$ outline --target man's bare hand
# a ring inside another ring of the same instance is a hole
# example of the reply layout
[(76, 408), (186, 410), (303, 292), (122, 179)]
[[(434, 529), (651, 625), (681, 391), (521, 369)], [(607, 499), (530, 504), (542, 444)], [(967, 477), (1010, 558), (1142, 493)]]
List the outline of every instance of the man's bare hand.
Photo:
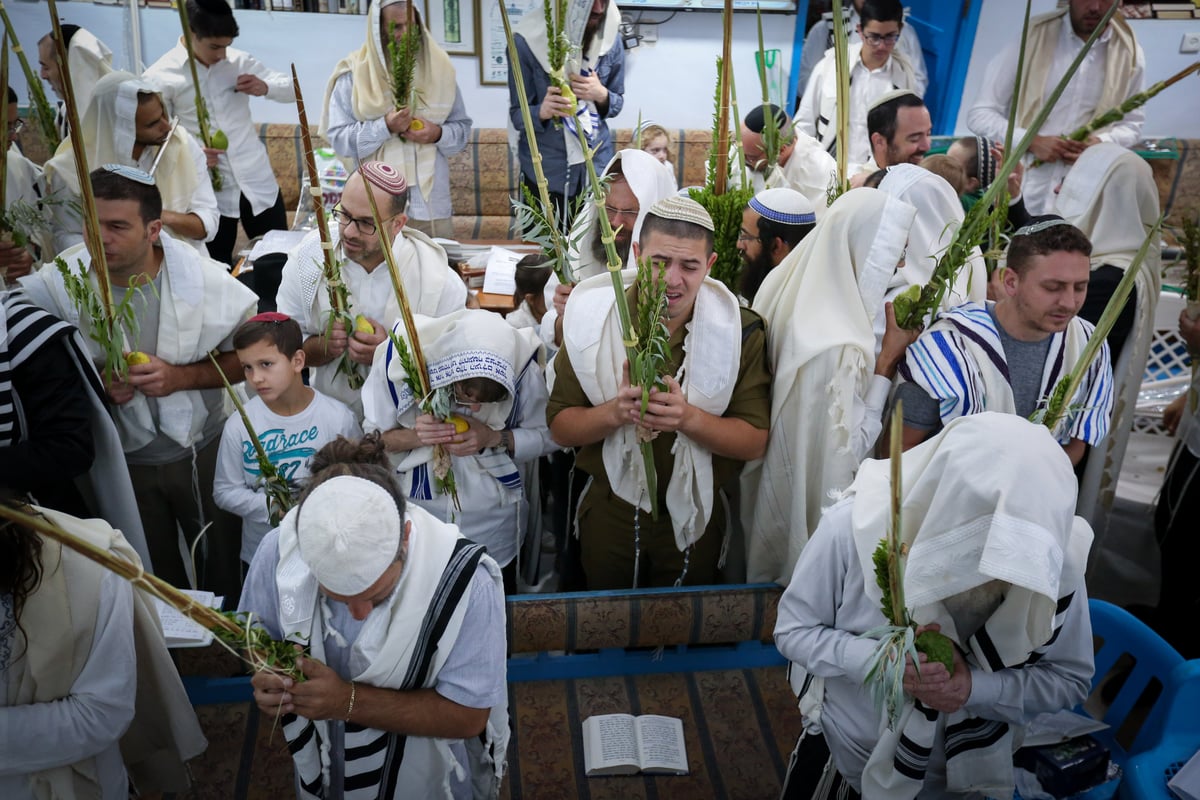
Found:
[(492, 429), (474, 417), (464, 416), (469, 427), (466, 432), (454, 433), (445, 448), (449, 454), (460, 457), (476, 455), (485, 448), (497, 446), (500, 442), (500, 432)]
[(654, 387), (650, 390), (649, 399), (644, 417), (640, 417), (640, 395), (638, 408), (634, 413), (630, 421), (635, 423), (639, 422), (652, 430), (666, 432), (676, 432), (682, 429), (691, 410), (679, 384), (673, 376), (666, 376), (664, 380), (667, 388), (665, 391)]
[(123, 405), (129, 402), (133, 399), (136, 390), (127, 382), (115, 379), (114, 377), (106, 374), (105, 387), (108, 398), (114, 405)]
[(409, 129), (412, 119), (411, 111), (406, 108), (402, 109), (395, 109), (387, 113), (384, 117), (387, 129), (394, 134), (401, 134)]
[(32, 255), (26, 248), (17, 246), (6, 238), (0, 238), (0, 273), (8, 283), (12, 283), (18, 279), (27, 275), (31, 272), (34, 260)]
[(307, 679), (290, 687), (291, 703), (294, 713), (311, 720), (345, 720), (350, 703), (351, 689), (350, 683), (344, 680), (328, 666), (319, 661), (305, 656), (296, 662)]
[(448, 445), (454, 442), (455, 432), (455, 426), (451, 423), (442, 421), (429, 414), (422, 414), (416, 418), (414, 430), (421, 445), (427, 446), (442, 445)]
[[(951, 713), (962, 708), (969, 698), (972, 684), (970, 669), (956, 645), (953, 649), (954, 659), (952, 672), (948, 672), (942, 663), (929, 661), (924, 653), (919, 654), (919, 664), (914, 664), (911, 657), (907, 657), (903, 684), (905, 692), (927, 707), (943, 713)], [(917, 627), (917, 635), (926, 630), (940, 631), (940, 626), (936, 624)]]
[(373, 332), (369, 334), (357, 331), (347, 339), (347, 347), (352, 361), (369, 366), (373, 363), (375, 352), (379, 344), (387, 338), (385, 329), (380, 322), (372, 318), (367, 318), (373, 327)]
[(415, 129), (411, 126), (400, 134), (403, 139), (416, 143), (425, 144), (437, 143), (440, 139), (442, 134), (442, 127), (436, 123), (426, 120), (421, 120), (422, 124), (419, 129)]
[(608, 91), (595, 72), (591, 72), (587, 75), (571, 74), (570, 79), (571, 89), (578, 98), (583, 101), (588, 101), (599, 104), (605, 102), (608, 97)]
[(894, 377), (899, 362), (903, 359), (908, 346), (915, 342), (921, 332), (920, 328), (913, 330), (907, 330), (900, 327), (896, 321), (892, 302), (885, 302), (886, 325), (879, 355), (876, 360), (875, 373), (889, 379)]
[(558, 284), (555, 288), (552, 303), (559, 317), (562, 318), (565, 312), (565, 306), (570, 295), (574, 287), (574, 284)]
[(1189, 392), (1185, 392), (1176, 398), (1164, 408), (1162, 418), (1164, 426), (1172, 437), (1176, 435), (1179, 425), (1182, 420)]
[(224, 155), (226, 151), (212, 148), (202, 147), (203, 153), (204, 151), (207, 166), (211, 168), (217, 166), (219, 161), (220, 156)]
[(237, 77), (234, 89), (237, 92), (253, 96), (265, 96), (268, 90), (268, 86), (263, 80), (252, 74), (242, 74)]
[(1052, 163), (1061, 160), (1071, 164), (1086, 148), (1086, 143), (1071, 141), (1059, 136), (1035, 136), (1029, 150), (1035, 155), (1037, 159), (1045, 163)]
[(273, 718), (281, 714), (294, 713), (293, 699), (290, 691), (295, 684), (292, 679), (268, 671), (259, 671), (254, 674), (251, 681), (254, 692), (254, 700), (260, 711), (266, 716)]
[(539, 107), (538, 115), (541, 120), (546, 121), (571, 115), (570, 104), (568, 100), (562, 96), (561, 90), (555, 86), (550, 86)]
[(340, 320), (335, 320), (331, 325), (328, 333), (322, 337), (325, 352), (331, 359), (339, 357), (345, 352), (348, 346), (348, 337), (344, 322)]
[(128, 383), (148, 397), (165, 397), (183, 389), (178, 368), (164, 361), (155, 355), (151, 354), (146, 354), (150, 359), (148, 363), (135, 365), (129, 367)]

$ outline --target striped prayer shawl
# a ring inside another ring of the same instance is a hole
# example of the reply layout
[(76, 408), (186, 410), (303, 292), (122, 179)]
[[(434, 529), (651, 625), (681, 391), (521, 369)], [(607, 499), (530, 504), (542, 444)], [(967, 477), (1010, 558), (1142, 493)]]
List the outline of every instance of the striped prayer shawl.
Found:
[[(280, 718), (296, 770), (299, 796), (302, 800), (328, 800), (339, 797), (348, 800), (385, 800), (399, 796), (404, 786), (401, 773), (407, 741), (407, 736), (368, 728), (349, 722), (344, 725), (341, 793), (326, 783), (323, 760), (328, 758), (329, 742), (323, 742), (317, 726), (310, 720), (289, 713)], [(485, 550), (483, 546), (459, 538), (424, 617), (416, 646), (399, 691), (409, 691), (433, 686), (436, 678), (431, 669), (442, 638), (457, 607), (465, 600), (468, 587)]]
[(0, 316), (0, 406), (0, 447), (9, 446), (21, 440), (25, 434), (19, 400), (12, 382), (13, 372), (43, 346), (57, 337), (70, 335), (71, 326), (32, 304), (18, 291), (7, 291), (2, 297), (3, 312)]
[[(917, 384), (938, 401), (942, 424), (961, 416), (988, 411), (1016, 413), (1010, 375), (1001, 339), (988, 305), (977, 303), (967, 303), (939, 314), (932, 326), (909, 347), (899, 369), (902, 378)], [(1064, 420), (1058, 428), (1057, 437), (1063, 444), (1074, 437), (1094, 446), (1104, 439), (1108, 432), (1113, 404), (1113, 378), (1108, 345), (1104, 344), (1089, 368)], [(1052, 334), (1049, 352), (1044, 366), (1040, 392), (1043, 403), (1059, 380), (1075, 365), (1094, 329), (1091, 323), (1077, 317), (1072, 319), (1066, 331)]]
[[(885, 731), (881, 747), (891, 735), (896, 741), (890, 765), (878, 763), (874, 752), (863, 776), (864, 795), (901, 799), (916, 797), (922, 788), (938, 725), (944, 721), (944, 741), (946, 765), (946, 787), (949, 792), (985, 791), (991, 796), (1012, 796), (1012, 757), (1015, 747), (1012, 727), (1006, 722), (970, 716), (963, 709), (944, 716), (915, 700), (902, 716), (895, 732)], [(1011, 639), (1011, 617), (995, 613), (967, 642), (968, 660), (978, 668), (991, 673), (1006, 669), (1021, 669), (1040, 660), (1059, 635), (1075, 592), (1058, 599), (1049, 639), (1029, 652), (1009, 658), (1013, 663), (1006, 663), (999, 653), (1006, 649), (1002, 643)], [(880, 772), (892, 774), (883, 778)], [(882, 787), (882, 793), (871, 792)]]

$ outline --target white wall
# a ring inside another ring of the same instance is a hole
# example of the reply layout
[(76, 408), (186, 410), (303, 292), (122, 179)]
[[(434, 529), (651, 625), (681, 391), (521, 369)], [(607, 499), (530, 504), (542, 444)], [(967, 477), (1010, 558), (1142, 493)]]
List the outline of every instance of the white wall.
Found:
[[(1024, 5), (1016, 0), (983, 0), (975, 45), (969, 66), (956, 128), (960, 134), (968, 133), (966, 117), (975, 96), (983, 82), (985, 69), (990, 61), (1006, 43), (1019, 41)], [(1168, 77), (1197, 60), (1198, 54), (1181, 54), (1179, 50), (1183, 33), (1200, 31), (1200, 20), (1183, 21), (1167, 20), (1132, 20), (1131, 26), (1146, 55), (1146, 86)], [(1142, 131), (1146, 137), (1171, 136), (1183, 138), (1200, 138), (1200, 78), (1192, 77), (1164, 91), (1144, 106), (1147, 119)], [(1032, 15), (1055, 10), (1056, 0), (1032, 0)]]
[[(710, 127), (721, 14), (706, 12), (683, 12), (659, 28), (659, 41), (627, 51), (626, 107), (616, 120), (616, 127), (635, 127), (639, 113), (669, 127)], [(338, 60), (363, 44), (366, 30), (365, 16), (238, 10), (237, 17), (241, 33), (234, 45), (253, 54), (270, 67), (287, 72), (289, 63), (295, 61), (311, 124), (317, 124), (327, 79)], [(131, 69), (130, 9), (59, 0), (59, 15), (64, 21), (88, 28), (113, 50), (115, 67)], [(508, 97), (506, 86), (481, 86), (476, 57), (452, 57), (466, 105), (477, 127), (501, 127), (507, 125)], [(754, 14), (738, 13), (734, 22), (734, 59), (741, 104), (745, 108), (761, 95), (753, 58), (758, 44)], [(177, 12), (171, 9), (141, 8), (142, 58), (148, 66), (174, 45), (179, 35)], [(28, 50), (36, 72), (35, 44), (49, 29), (48, 7), (45, 3), (11, 2), (5, 3), (21, 42)], [(795, 15), (764, 14), (764, 33), (767, 49), (779, 47), (785, 68), (789, 64)], [(252, 102), (254, 118), (262, 122), (295, 122), (294, 107), (255, 98)], [(25, 82), (14, 56), (9, 80), (25, 104)], [(648, 19), (664, 17), (657, 12), (645, 14)]]

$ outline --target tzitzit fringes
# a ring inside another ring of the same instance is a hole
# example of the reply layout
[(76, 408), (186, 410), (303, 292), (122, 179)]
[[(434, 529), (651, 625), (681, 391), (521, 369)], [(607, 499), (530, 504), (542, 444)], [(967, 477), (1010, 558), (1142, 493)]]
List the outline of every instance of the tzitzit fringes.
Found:
[(684, 564), (680, 575), (673, 585), (677, 588), (682, 586), (688, 572), (690, 561), (690, 557), (693, 549), (693, 545), (689, 545), (684, 551)]
[(634, 534), (635, 556), (634, 562), (632, 588), (638, 588), (638, 579), (640, 564), (640, 508), (635, 505), (634, 522)]

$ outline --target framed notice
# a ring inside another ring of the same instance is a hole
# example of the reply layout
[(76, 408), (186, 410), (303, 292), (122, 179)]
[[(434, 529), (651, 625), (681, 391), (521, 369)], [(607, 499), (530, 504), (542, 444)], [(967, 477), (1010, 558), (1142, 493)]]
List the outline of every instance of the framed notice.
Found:
[(508, 60), (507, 43), (499, 3), (504, 2), (512, 26), (516, 28), (519, 21), (526, 13), (543, 13), (542, 0), (478, 0), (480, 12), (478, 16), (480, 36), (479, 60), (481, 85), (507, 85), (508, 77)]
[(450, 55), (472, 56), (477, 53), (478, 39), (476, 30), (477, 10), (478, 0), (421, 0), (423, 18), (435, 41)]

